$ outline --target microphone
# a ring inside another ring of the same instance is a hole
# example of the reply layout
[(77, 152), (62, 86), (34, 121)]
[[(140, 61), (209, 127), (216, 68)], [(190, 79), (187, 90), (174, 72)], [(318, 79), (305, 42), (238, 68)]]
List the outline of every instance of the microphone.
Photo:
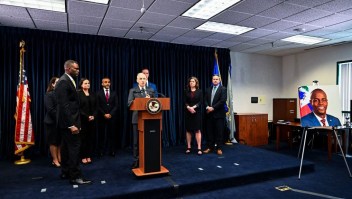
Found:
[(161, 97), (166, 98), (166, 94), (165, 96), (163, 93), (152, 91), (148, 91), (154, 95), (157, 95)]

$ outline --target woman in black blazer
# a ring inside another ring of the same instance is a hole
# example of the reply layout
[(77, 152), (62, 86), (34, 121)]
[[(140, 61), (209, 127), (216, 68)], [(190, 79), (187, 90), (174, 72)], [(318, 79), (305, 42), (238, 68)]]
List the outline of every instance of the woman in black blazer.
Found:
[(58, 77), (52, 77), (48, 85), (46, 94), (44, 98), (44, 103), (46, 114), (45, 112), (44, 124), (45, 130), (47, 134), (47, 141), (49, 145), (50, 153), (52, 157), (52, 165), (55, 167), (60, 167), (61, 158), (60, 149), (61, 138), (60, 135), (57, 130), (56, 119), (56, 115), (57, 111), (56, 109), (57, 103), (55, 94), (54, 90), (55, 86), (59, 79)]
[(78, 91), (78, 95), (80, 99), (80, 106), (81, 128), (81, 150), (80, 152), (83, 164), (87, 164), (92, 162), (91, 157), (92, 157), (93, 149), (93, 140), (95, 133), (95, 120), (97, 112), (96, 105), (96, 100), (95, 96), (90, 90), (90, 82), (87, 78), (82, 78), (80, 81), (79, 86), (80, 84), (80, 90)]

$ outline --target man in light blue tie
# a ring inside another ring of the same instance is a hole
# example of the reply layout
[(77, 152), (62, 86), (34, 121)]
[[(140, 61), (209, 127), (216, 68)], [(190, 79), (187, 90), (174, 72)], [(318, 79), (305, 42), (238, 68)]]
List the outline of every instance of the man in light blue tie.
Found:
[(213, 85), (206, 90), (205, 95), (206, 119), (206, 127), (207, 149), (202, 152), (206, 154), (209, 153), (213, 150), (219, 155), (223, 154), (221, 147), (223, 143), (223, 133), (225, 125), (225, 118), (226, 116), (225, 105), (227, 97), (227, 92), (225, 87), (220, 84), (220, 76), (216, 74), (212, 78), (212, 83)]

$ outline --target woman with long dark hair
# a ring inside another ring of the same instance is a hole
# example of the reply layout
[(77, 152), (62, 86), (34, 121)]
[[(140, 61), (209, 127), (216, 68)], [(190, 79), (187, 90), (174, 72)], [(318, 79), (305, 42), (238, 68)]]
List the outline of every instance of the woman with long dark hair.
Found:
[(55, 86), (59, 79), (58, 77), (52, 77), (47, 87), (46, 94), (44, 98), (44, 103), (46, 114), (45, 112), (44, 124), (45, 130), (47, 134), (47, 141), (49, 145), (49, 148), (52, 159), (52, 166), (56, 167), (60, 167), (61, 157), (60, 151), (61, 137), (58, 131), (57, 132), (56, 121), (56, 109), (57, 103), (55, 94), (54, 90)]
[(82, 162), (83, 164), (87, 164), (92, 162), (93, 141), (95, 133), (95, 120), (97, 112), (96, 105), (96, 100), (95, 96), (90, 90), (90, 81), (86, 78), (82, 78), (79, 83), (80, 87), (80, 89), (78, 93), (80, 100), (81, 134), (81, 153)]

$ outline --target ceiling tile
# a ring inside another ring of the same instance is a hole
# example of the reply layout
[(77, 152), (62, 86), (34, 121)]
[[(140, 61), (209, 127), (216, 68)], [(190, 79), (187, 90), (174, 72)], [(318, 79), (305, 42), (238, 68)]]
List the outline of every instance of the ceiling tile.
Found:
[(172, 43), (183, 44), (191, 44), (196, 42), (201, 39), (197, 38), (186, 37), (180, 36), (182, 37), (178, 37), (172, 41)]
[(165, 34), (158, 33), (154, 35), (149, 39), (155, 41), (170, 42), (176, 38), (178, 36), (173, 35)]
[(273, 34), (262, 37), (260, 38), (263, 39), (272, 40), (274, 41), (289, 37), (295, 35), (290, 33), (284, 32), (275, 32), (277, 33), (273, 33)]
[(301, 25), (301, 23), (294, 22), (283, 20), (279, 20), (281, 21), (277, 21), (268, 25), (262, 27), (263, 29), (272, 30), (283, 30), (296, 26)]
[(230, 10), (235, 11), (251, 14), (257, 14), (261, 12), (274, 6), (283, 2), (283, 0), (244, 0), (246, 1), (242, 1), (234, 6), (230, 8)]
[(273, 30), (258, 29), (254, 29), (254, 30), (247, 32), (243, 34), (240, 34), (243, 36), (252, 37), (254, 38), (261, 37), (272, 34), (276, 32), (278, 32)]
[(128, 30), (115, 28), (100, 28), (98, 35), (102, 35), (114, 37), (119, 37), (123, 38), (126, 33), (127, 35)]
[(213, 34), (213, 32), (204, 31), (198, 30), (192, 30), (188, 32), (181, 36), (190, 37), (197, 38), (202, 39), (200, 38), (208, 37), (208, 36)]
[(250, 18), (240, 22), (237, 24), (236, 25), (244, 26), (254, 28), (259, 28), (266, 25), (270, 24), (276, 21), (277, 21), (277, 19), (271, 18), (260, 16), (252, 16)]
[(176, 18), (176, 16), (167, 15), (163, 14), (154, 13), (150, 12), (147, 12), (137, 21), (143, 23), (148, 23), (160, 25), (166, 25), (170, 23), (170, 22)]
[(70, 32), (75, 33), (88, 34), (92, 34), (96, 35), (99, 29), (99, 27), (97, 26), (84, 25), (78, 24), (70, 24), (69, 29)]
[(116, 28), (121, 29), (128, 30), (133, 26), (134, 22), (132, 21), (115, 20), (113, 19), (105, 18), (101, 26), (101, 27), (108, 28)]
[(182, 28), (193, 29), (199, 26), (205, 22), (205, 20), (199, 19), (190, 18), (186, 17), (178, 16), (180, 17), (178, 17), (168, 24), (168, 26), (177, 27)]
[(308, 9), (307, 7), (296, 5), (286, 3), (282, 3), (275, 6), (260, 13), (261, 16), (263, 16), (280, 19), (283, 18), (290, 16)]
[(235, 51), (239, 51), (251, 48), (255, 46), (254, 44), (240, 43), (242, 44), (233, 45), (235, 46), (230, 47), (230, 50)]
[(78, 24), (82, 25), (95, 26), (99, 27), (100, 26), (102, 22), (102, 18), (91, 17), (78, 15), (70, 15), (69, 19), (69, 23), (72, 24)]
[(300, 13), (292, 15), (284, 19), (286, 20), (300, 23), (304, 23), (316, 20), (333, 14), (334, 13), (326, 11), (315, 9), (309, 9)]
[(229, 48), (238, 44), (238, 42), (227, 42), (223, 41), (218, 43), (217, 43), (212, 46), (212, 47), (221, 48)]
[(202, 46), (207, 46), (209, 47), (218, 43), (222, 41), (223, 40), (218, 40), (205, 38), (203, 39), (202, 39), (192, 44)]
[(173, 0), (157, 0), (149, 7), (148, 11), (158, 13), (176, 16), (178, 16), (185, 12), (187, 10), (193, 5), (191, 4), (186, 2), (182, 2)]
[(254, 15), (239, 12), (229, 11), (225, 11), (221, 13), (210, 19), (210, 21), (229, 24), (234, 24), (234, 25), (239, 22), (252, 16)]
[(139, 23), (137, 23), (133, 26), (131, 30), (134, 31), (140, 31), (149, 33), (153, 33), (154, 34), (161, 30), (164, 27), (160, 25), (151, 24), (147, 24), (138, 22)]
[(105, 18), (117, 20), (130, 21), (134, 21), (138, 20), (141, 16), (141, 14), (139, 10), (126, 9), (122, 8), (113, 7), (109, 7), (107, 12)]
[(144, 32), (138, 31), (129, 31), (125, 36), (125, 38), (131, 38), (136, 39), (147, 40), (152, 37), (153, 34), (145, 31)]
[(352, 19), (352, 15), (344, 15), (338, 14), (334, 14), (329, 16), (313, 21), (312, 21), (307, 24), (319, 26), (324, 26), (324, 27), (332, 25), (346, 21), (350, 20)]
[(62, 12), (57, 12), (44, 10), (34, 9), (28, 8), (28, 11), (30, 15), (33, 19), (36, 19), (50, 21), (55, 21), (63, 23), (66, 23), (67, 21), (67, 14)]
[(256, 39), (252, 37), (240, 36), (237, 36), (230, 38), (225, 41), (232, 42), (234, 42), (241, 43), (249, 41), (254, 39)]
[(208, 39), (221, 40), (225, 40), (233, 37), (236, 35), (221, 33), (216, 33), (212, 32), (212, 34), (208, 37), (206, 38)]
[(67, 23), (61, 23), (53, 21), (36, 20), (35, 19), (35, 23), (37, 27), (38, 28), (44, 30), (49, 30), (60, 31), (67, 32), (68, 30)]
[(184, 34), (189, 31), (191, 30), (189, 29), (178, 28), (172, 27), (164, 27), (163, 29), (158, 32), (161, 34), (166, 34), (179, 36)]
[(335, 0), (331, 1), (316, 7), (314, 8), (324, 10), (332, 12), (338, 12), (346, 10), (352, 8), (352, 4), (350, 0)]
[(19, 27), (27, 28), (31, 28), (35, 29), (36, 28), (33, 22), (30, 18), (17, 18), (10, 16), (6, 16), (0, 15), (0, 24), (4, 26)]
[(286, 0), (287, 3), (299, 5), (310, 7), (313, 7), (324, 4), (325, 3), (330, 1), (332, 0)]
[(67, 4), (67, 12), (70, 14), (86, 16), (94, 17), (98, 17), (103, 18), (106, 12), (107, 6), (108, 5), (94, 3), (83, 1), (68, 1)]

